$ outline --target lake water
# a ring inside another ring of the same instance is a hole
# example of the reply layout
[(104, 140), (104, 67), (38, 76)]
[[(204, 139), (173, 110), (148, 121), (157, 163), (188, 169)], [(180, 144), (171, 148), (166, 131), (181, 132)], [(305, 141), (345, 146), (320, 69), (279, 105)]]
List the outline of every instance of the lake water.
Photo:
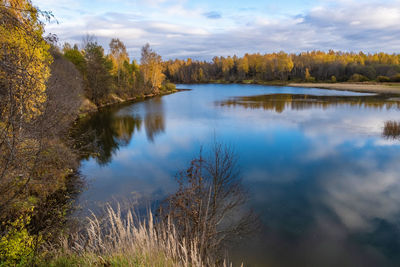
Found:
[(243, 240), (231, 250), (230, 257), (236, 262), (244, 261), (247, 266), (400, 266), (400, 143), (398, 139), (385, 137), (382, 133), (386, 121), (400, 120), (400, 100), (390, 95), (381, 96), (343, 91), (251, 85), (178, 85), (191, 90), (154, 98), (145, 101), (104, 110), (82, 122), (81, 131), (90, 134), (84, 142), (93, 154), (82, 160), (81, 172), (88, 178), (88, 188), (80, 197), (80, 203), (86, 207), (92, 207), (113, 199), (145, 197), (149, 201), (159, 200), (176, 190), (177, 186), (174, 176), (178, 171), (187, 167), (191, 159), (198, 155), (201, 146), (208, 147), (214, 139), (233, 146), (238, 156), (243, 183), (250, 193), (249, 205), (260, 217), (263, 227), (252, 238)]

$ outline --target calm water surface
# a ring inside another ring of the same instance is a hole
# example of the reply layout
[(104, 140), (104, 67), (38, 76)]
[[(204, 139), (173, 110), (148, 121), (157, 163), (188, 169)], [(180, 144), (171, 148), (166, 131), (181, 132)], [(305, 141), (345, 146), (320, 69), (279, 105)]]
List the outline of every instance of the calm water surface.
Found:
[(237, 261), (243, 260), (247, 266), (400, 266), (400, 141), (382, 137), (384, 122), (391, 120), (400, 120), (400, 103), (395, 97), (330, 90), (249, 85), (211, 85), (180, 85), (179, 88), (187, 88), (192, 90), (105, 110), (82, 122), (81, 131), (89, 133), (88, 139), (84, 141), (93, 154), (83, 160), (81, 171), (88, 178), (89, 188), (81, 195), (80, 202), (87, 207), (93, 207), (115, 198), (132, 198), (143, 196), (151, 201), (161, 199), (175, 190), (177, 186), (174, 177), (177, 171), (186, 167), (192, 158), (197, 155), (202, 145), (206, 147), (215, 139), (232, 145), (238, 154), (243, 183), (250, 193), (249, 205), (260, 215), (263, 225), (261, 231), (249, 240), (244, 240), (231, 251), (231, 258)]

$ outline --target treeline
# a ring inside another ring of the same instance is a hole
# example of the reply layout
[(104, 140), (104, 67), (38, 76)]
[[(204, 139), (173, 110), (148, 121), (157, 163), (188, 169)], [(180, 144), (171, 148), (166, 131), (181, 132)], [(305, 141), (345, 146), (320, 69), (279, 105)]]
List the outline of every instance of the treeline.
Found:
[(93, 37), (87, 37), (83, 45), (83, 49), (78, 49), (77, 43), (72, 47), (69, 43), (65, 43), (62, 49), (63, 56), (73, 63), (82, 75), (85, 94), (86, 97), (98, 106), (112, 102), (128, 99), (133, 97), (151, 94), (158, 94), (162, 91), (169, 91), (175, 89), (174, 85), (166, 82), (163, 72), (163, 64), (161, 56), (152, 50), (147, 43), (142, 49), (140, 66), (135, 60), (130, 60), (126, 47), (118, 38), (112, 39), (109, 45), (109, 53), (105, 55), (104, 48), (95, 41)]
[(226, 82), (237, 82), (298, 81), (313, 82), (318, 81), (341, 82), (345, 82), (349, 81), (354, 82), (375, 81), (382, 82), (400, 82), (400, 54), (375, 53), (375, 54), (336, 52), (332, 50), (328, 52), (317, 51), (307, 52), (296, 54), (288, 54), (283, 52), (268, 54), (246, 54), (242, 57), (233, 56), (223, 57), (214, 57), (212, 62), (200, 61), (196, 61), (191, 59), (183, 60), (176, 59), (165, 62), (165, 75), (171, 82), (182, 83), (196, 83), (221, 81)]

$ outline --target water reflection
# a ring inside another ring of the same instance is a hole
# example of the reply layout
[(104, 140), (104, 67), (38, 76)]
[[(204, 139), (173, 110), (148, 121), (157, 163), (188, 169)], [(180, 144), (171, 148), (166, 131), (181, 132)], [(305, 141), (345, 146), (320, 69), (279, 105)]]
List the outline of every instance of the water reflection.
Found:
[(386, 121), (384, 127), (383, 132), (383, 136), (388, 139), (400, 139), (400, 122), (394, 121)]
[(165, 132), (164, 112), (162, 98), (160, 97), (156, 97), (151, 101), (147, 101), (143, 104), (145, 104), (145, 122), (146, 134), (148, 138), (151, 142), (154, 142), (154, 138), (161, 133)]
[(264, 229), (257, 237), (245, 242), (241, 240), (243, 246), (233, 250), (230, 255), (249, 266), (400, 266), (400, 163), (400, 138), (393, 139), (391, 131), (382, 134), (388, 121), (397, 121), (400, 116), (399, 99), (389, 95), (376, 95), (327, 90), (243, 85), (183, 85), (194, 90), (130, 105), (100, 116), (115, 116), (117, 120), (129, 116), (137, 121), (134, 127), (128, 127), (132, 119), (122, 123), (110, 123), (111, 130), (101, 130), (110, 132), (119, 148), (111, 152), (110, 164), (99, 166), (93, 158), (83, 162), (82, 173), (94, 178), (92, 188), (82, 197), (96, 201), (110, 200), (115, 196), (128, 196), (136, 192), (154, 199), (162, 199), (176, 190), (175, 174), (177, 170), (183, 169), (198, 152), (201, 146), (209, 144), (217, 134), (218, 139), (235, 147), (243, 177), (243, 185), (248, 189), (251, 196), (249, 204), (261, 217)]
[(163, 107), (161, 97), (157, 97), (144, 102), (144, 113), (130, 113), (125, 109), (132, 104), (119, 105), (121, 106), (107, 108), (97, 113), (88, 116), (80, 120), (72, 132), (72, 136), (75, 141), (75, 148), (80, 151), (83, 159), (95, 158), (100, 165), (104, 165), (112, 161), (112, 156), (120, 147), (127, 146), (135, 133), (141, 131), (142, 125), (144, 124), (147, 137), (149, 141), (154, 142), (154, 138), (165, 130)]
[(302, 110), (314, 108), (321, 108), (325, 109), (331, 107), (345, 106), (356, 107), (366, 107), (378, 109), (387, 108), (385, 109), (396, 108), (400, 108), (400, 102), (398, 98), (397, 99), (392, 95), (375, 95), (353, 96), (324, 95), (322, 96), (318, 95), (298, 94), (270, 94), (266, 95), (244, 96), (236, 97), (228, 100), (217, 102), (217, 105), (232, 107), (241, 106), (245, 108), (256, 109), (272, 110), (278, 113), (282, 113), (285, 109), (296, 110)]

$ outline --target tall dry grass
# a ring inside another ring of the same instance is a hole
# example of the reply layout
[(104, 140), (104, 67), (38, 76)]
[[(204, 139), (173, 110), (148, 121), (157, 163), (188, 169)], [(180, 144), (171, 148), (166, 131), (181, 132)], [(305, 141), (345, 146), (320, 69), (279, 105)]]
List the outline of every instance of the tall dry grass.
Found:
[(400, 122), (392, 121), (388, 121), (384, 123), (383, 136), (390, 139), (395, 139), (400, 138)]
[[(51, 266), (65, 266), (69, 265), (82, 266), (193, 266), (216, 266), (217, 264), (210, 259), (202, 259), (196, 240), (186, 241), (180, 241), (175, 227), (170, 221), (156, 220), (153, 214), (149, 210), (148, 215), (145, 219), (140, 219), (136, 216), (134, 211), (130, 210), (125, 214), (122, 214), (119, 204), (115, 209), (111, 205), (107, 205), (105, 217), (101, 218), (93, 214), (88, 219), (88, 221), (81, 233), (72, 235), (63, 241), (62, 249), (57, 249), (57, 255), (53, 258)], [(220, 265), (225, 266), (232, 266), (225, 261)]]

